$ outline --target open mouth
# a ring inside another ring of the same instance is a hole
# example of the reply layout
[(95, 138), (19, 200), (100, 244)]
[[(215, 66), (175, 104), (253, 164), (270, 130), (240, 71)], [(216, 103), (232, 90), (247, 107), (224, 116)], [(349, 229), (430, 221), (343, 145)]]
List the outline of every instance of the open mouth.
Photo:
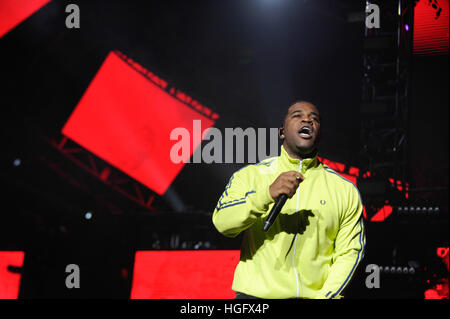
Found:
[(312, 128), (311, 128), (307, 126), (303, 126), (298, 132), (301, 137), (305, 139), (311, 139), (312, 137)]

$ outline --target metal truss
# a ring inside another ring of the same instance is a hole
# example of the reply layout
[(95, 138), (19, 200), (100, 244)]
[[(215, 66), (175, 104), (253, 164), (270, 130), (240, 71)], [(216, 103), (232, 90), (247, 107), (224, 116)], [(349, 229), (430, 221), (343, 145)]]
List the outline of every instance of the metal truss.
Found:
[(65, 136), (61, 136), (60, 138), (47, 139), (47, 142), (68, 159), (74, 163), (79, 167), (97, 178), (112, 189), (118, 193), (139, 205), (147, 210), (154, 211), (155, 207), (153, 206), (156, 195), (153, 191), (142, 185), (130, 177), (126, 175), (80, 146)]
[(385, 179), (389, 178), (406, 183), (402, 189), (406, 189), (407, 173), (407, 151), (409, 114), (410, 58), (412, 50), (412, 25), (408, 25), (416, 1), (398, 0), (388, 1), (366, 1), (367, 5), (373, 3), (379, 6), (381, 19), (379, 28), (371, 28), (365, 27), (364, 36), (364, 49), (363, 58), (364, 74), (362, 86), (361, 125), (361, 150), (363, 165), (365, 169), (379, 175)]

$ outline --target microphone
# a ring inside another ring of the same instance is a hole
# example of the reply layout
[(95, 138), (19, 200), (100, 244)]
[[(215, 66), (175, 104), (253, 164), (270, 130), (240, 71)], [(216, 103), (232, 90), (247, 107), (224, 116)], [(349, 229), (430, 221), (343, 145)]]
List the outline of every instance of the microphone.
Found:
[(265, 222), (263, 226), (263, 231), (267, 231), (273, 223), (281, 210), (287, 199), (288, 198), (286, 194), (281, 194), (277, 199), (269, 214), (269, 215)]

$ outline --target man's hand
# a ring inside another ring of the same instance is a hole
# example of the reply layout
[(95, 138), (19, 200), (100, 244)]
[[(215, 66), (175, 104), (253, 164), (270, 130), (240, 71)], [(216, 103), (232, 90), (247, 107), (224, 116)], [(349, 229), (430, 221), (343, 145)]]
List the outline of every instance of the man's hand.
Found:
[(296, 171), (289, 171), (281, 173), (269, 188), (270, 196), (275, 200), (282, 194), (287, 194), (288, 198), (292, 198), (296, 192), (297, 189), (301, 181), (305, 180), (304, 179), (303, 175)]

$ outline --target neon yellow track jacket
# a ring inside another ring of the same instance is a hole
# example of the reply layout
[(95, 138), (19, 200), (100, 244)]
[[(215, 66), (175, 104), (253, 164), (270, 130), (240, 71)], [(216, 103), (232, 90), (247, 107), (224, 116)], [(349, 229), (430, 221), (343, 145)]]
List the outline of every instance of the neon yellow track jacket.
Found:
[[(267, 159), (257, 164), (246, 166), (233, 174), (217, 204), (212, 217), (216, 229), (225, 236), (234, 237), (244, 231), (240, 260), (235, 271), (232, 289), (250, 295), (262, 298), (340, 298), (343, 290), (348, 284), (364, 254), (365, 234), (362, 216), (362, 203), (357, 189), (353, 184), (319, 161), (317, 157), (302, 160), (292, 159), (281, 146), (281, 155)], [(266, 233), (262, 230), (264, 221), (274, 203), (269, 193), (269, 187), (281, 173), (290, 170), (299, 171), (305, 178), (300, 184), (295, 195), (286, 202), (270, 229)]]

